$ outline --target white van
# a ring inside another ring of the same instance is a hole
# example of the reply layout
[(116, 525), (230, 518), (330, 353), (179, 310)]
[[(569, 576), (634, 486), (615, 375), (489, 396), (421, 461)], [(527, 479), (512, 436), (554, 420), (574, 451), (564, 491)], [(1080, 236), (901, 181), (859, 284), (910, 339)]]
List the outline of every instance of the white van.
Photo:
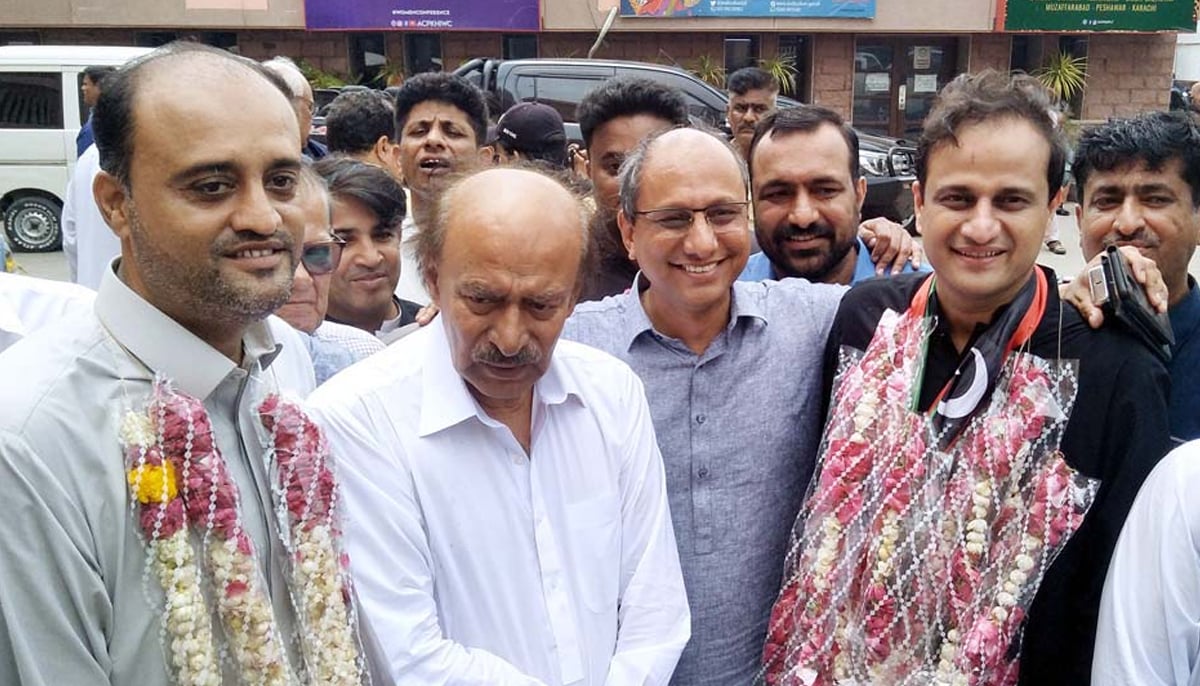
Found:
[(81, 97), (82, 71), (89, 66), (116, 66), (147, 52), (150, 48), (85, 46), (0, 46), (0, 214), (9, 245), (21, 251), (49, 251), (61, 247), (61, 212), (68, 182), (76, 160), (76, 134), (89, 115)]

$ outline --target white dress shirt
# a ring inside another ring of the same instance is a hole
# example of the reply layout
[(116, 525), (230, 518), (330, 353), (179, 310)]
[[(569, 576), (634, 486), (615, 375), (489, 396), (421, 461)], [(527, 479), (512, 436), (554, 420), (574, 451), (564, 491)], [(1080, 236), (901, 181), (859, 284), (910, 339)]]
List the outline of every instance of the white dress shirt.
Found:
[[(412, 218), (410, 208), (410, 215), (402, 222), (401, 235), (400, 277), (394, 292), (399, 297), (423, 305), (428, 304), (431, 300), (420, 274), (416, 257), (415, 242), (419, 229)], [(411, 203), (407, 206), (411, 208)]]
[(624, 362), (580, 344), (559, 340), (550, 367), (534, 388), (531, 452), (528, 457), (508, 428), (483, 412), (452, 365), (444, 326), (435, 322), (336, 376), (311, 396), (314, 414), (326, 427), (343, 478), (347, 546), (364, 614), (379, 638), (397, 684), (416, 686), (453, 685), (523, 686), (581, 684), (591, 686), (666, 685), (690, 633), (690, 620), (665, 492), (664, 471), (641, 383)]
[(91, 314), (95, 292), (74, 284), (0, 272), (0, 352), (38, 329), (65, 319), (84, 317)]
[(95, 201), (92, 190), (93, 179), (100, 170), (98, 149), (92, 144), (78, 160), (69, 183), (62, 213), (63, 219), (63, 249), (67, 259), (72, 281), (94, 290), (98, 289), (105, 270), (121, 250), (119, 240), (104, 220)]
[(1200, 686), (1200, 441), (1193, 441), (1169, 453), (1146, 479), (1127, 518), (1109, 568), (1100, 609), (1092, 677), (1093, 686)]

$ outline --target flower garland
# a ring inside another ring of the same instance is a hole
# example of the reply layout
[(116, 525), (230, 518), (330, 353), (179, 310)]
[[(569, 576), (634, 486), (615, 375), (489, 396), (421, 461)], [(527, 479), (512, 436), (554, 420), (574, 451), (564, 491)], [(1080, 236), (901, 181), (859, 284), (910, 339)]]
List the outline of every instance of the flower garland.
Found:
[(927, 330), (923, 318), (886, 311), (867, 350), (857, 362), (844, 357), (819, 468), (800, 518), (802, 526), (788, 559), (788, 574), (770, 621), (763, 676), (768, 684), (923, 683), (966, 685), (1015, 683), (1019, 663), (1009, 652), (1026, 611), (1050, 562), (1080, 524), (1095, 494), (1095, 483), (1076, 475), (1056, 449), (1075, 393), (1069, 369), (1053, 371), (1047, 362), (1029, 354), (1013, 352), (985, 410), (973, 418), (947, 453), (940, 451), (928, 417), (907, 410)]
[[(211, 583), (217, 614), (242, 682), (275, 686), (303, 681), (304, 671), (297, 676), (288, 661), (259, 566), (254, 543), (242, 525), (238, 489), (214, 443), (211, 423), (201, 401), (174, 390), (168, 381), (156, 377), (147, 412), (126, 411), (120, 436), (125, 449), (132, 506), (147, 547), (147, 573), (155, 575), (164, 594), (163, 643), (178, 684), (208, 686), (222, 683), (222, 658), (213, 627), (212, 614), (201, 587), (203, 578)], [(311, 684), (358, 684), (366, 677), (354, 637), (345, 559), (338, 551), (334, 504), (336, 490), (323, 437), (299, 409), (271, 395), (259, 410), (265, 426), (284, 407), (290, 422), (303, 421), (314, 440), (300, 446), (287, 430), (271, 431), (285, 445), (268, 444), (268, 456), (286, 457), (288, 464), (278, 466), (282, 484), (276, 495), (290, 510), (296, 502), (303, 515), (295, 518), (291, 530), (280, 530), (285, 541), (301, 542), (292, 552), (292, 590), (300, 589), (307, 605), (297, 603), (303, 649)], [(187, 526), (197, 534), (200, 556), (196, 554)], [(333, 556), (332, 566), (321, 556)]]
[(340, 533), (336, 517), (336, 482), (329, 463), (330, 451), (324, 434), (298, 406), (272, 394), (261, 404), (259, 414), (264, 427), (273, 434), (271, 444), (277, 468), (277, 502), (281, 505), (280, 521), (290, 533), (284, 542), (292, 558), (290, 590), (300, 595), (294, 601), (308, 634), (303, 641), (313, 683), (324, 685), (359, 684), (365, 667), (360, 660), (352, 628), (356, 623), (353, 608), (348, 570), (349, 559), (339, 548)]

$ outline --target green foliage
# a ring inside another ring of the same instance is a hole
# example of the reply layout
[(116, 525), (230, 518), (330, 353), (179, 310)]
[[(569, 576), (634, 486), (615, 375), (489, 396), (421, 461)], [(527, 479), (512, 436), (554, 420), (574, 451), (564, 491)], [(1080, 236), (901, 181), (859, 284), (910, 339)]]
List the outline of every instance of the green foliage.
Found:
[(777, 80), (781, 87), (780, 92), (785, 95), (794, 95), (796, 88), (796, 81), (797, 71), (794, 58), (790, 56), (779, 56), (774, 58), (764, 58), (759, 60), (759, 67), (771, 74)]
[(725, 86), (725, 71), (723, 67), (717, 60), (706, 54), (701, 56), (695, 61), (690, 70), (694, 74), (700, 79), (722, 90)]
[(1050, 58), (1046, 64), (1035, 72), (1034, 76), (1062, 102), (1069, 102), (1083, 91), (1086, 86), (1087, 70), (1087, 57), (1074, 57), (1068, 53), (1058, 52)]
[(347, 85), (348, 79), (344, 76), (334, 72), (327, 72), (304, 60), (298, 60), (297, 65), (305, 77), (313, 88), (335, 88)]
[(390, 86), (401, 85), (405, 78), (405, 69), (403, 63), (389, 62), (380, 68), (378, 72), (371, 83), (377, 83), (383, 86)]

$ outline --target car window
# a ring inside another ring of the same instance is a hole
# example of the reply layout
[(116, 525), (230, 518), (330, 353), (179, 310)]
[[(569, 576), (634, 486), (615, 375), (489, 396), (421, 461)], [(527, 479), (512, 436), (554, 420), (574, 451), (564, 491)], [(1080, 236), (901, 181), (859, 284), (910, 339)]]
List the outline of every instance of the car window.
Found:
[(537, 75), (518, 75), (516, 82), (516, 93), (518, 101), (537, 101), (553, 107), (565, 121), (574, 122), (578, 104), (589, 91), (603, 83), (603, 79), (599, 78)]
[(676, 89), (684, 95), (690, 117), (703, 121), (712, 126), (719, 127), (725, 120), (724, 100), (718, 95), (711, 92), (703, 83), (673, 72), (653, 69), (622, 69), (620, 73), (651, 79)]
[(64, 115), (62, 107), (62, 77), (59, 72), (0, 72), (0, 129), (64, 129)]

